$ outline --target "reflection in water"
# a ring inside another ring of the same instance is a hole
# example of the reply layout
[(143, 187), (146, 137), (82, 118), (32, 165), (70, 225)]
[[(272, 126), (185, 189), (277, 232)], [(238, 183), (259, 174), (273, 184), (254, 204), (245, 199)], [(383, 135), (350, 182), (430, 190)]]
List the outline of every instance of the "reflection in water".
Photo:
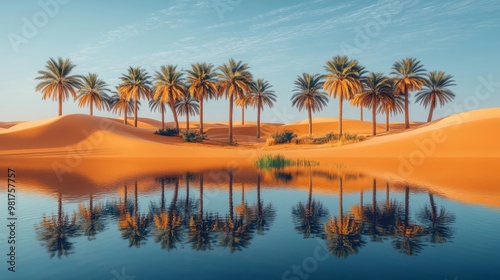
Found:
[(329, 220), (324, 226), (324, 231), (326, 232), (327, 246), (328, 250), (337, 257), (342, 257), (346, 258), (352, 254), (357, 254), (359, 250), (365, 243), (362, 239), (361, 235), (361, 231), (363, 220), (355, 219), (353, 214), (344, 214), (343, 209), (343, 185), (342, 176), (339, 179), (339, 216)]
[[(123, 211), (120, 216), (118, 225), (119, 229), (122, 233), (122, 239), (129, 239), (129, 247), (134, 246), (138, 248), (146, 241), (149, 234), (150, 214), (140, 214), (138, 206), (138, 191), (137, 182), (135, 182), (134, 187), (134, 200), (133, 213), (131, 214), (127, 211)], [(126, 206), (126, 198), (125, 196), (125, 202), (124, 206)], [(126, 208), (123, 210), (127, 210)]]
[(47, 249), (50, 255), (50, 259), (57, 255), (59, 259), (62, 255), (67, 256), (73, 253), (74, 248), (73, 243), (68, 240), (79, 235), (79, 228), (77, 224), (76, 212), (71, 218), (62, 210), (62, 194), (58, 193), (58, 208), (57, 215), (53, 215), (50, 217), (44, 216), (42, 222), (36, 227), (37, 237)]
[[(37, 236), (52, 257), (67, 256), (74, 252), (73, 238), (83, 235), (89, 240), (95, 240), (99, 233), (110, 227), (110, 223), (116, 223), (123, 239), (128, 240), (128, 247), (145, 245), (151, 235), (153, 241), (166, 250), (189, 248), (196, 251), (208, 251), (220, 247), (232, 253), (248, 248), (256, 234), (263, 235), (270, 231), (278, 213), (273, 203), (265, 202), (262, 196), (262, 185), (266, 175), (275, 180), (273, 184), (286, 183), (288, 187), (305, 187), (309, 190), (307, 200), (294, 203), (291, 212), (291, 221), (296, 231), (305, 238), (320, 237), (331, 254), (340, 258), (345, 258), (358, 253), (370, 242), (387, 243), (399, 252), (411, 256), (418, 255), (428, 243), (444, 243), (453, 240), (455, 216), (443, 207), (437, 207), (433, 193), (428, 193), (428, 203), (414, 213), (417, 221), (411, 219), (410, 204), (410, 186), (404, 186), (404, 202), (391, 198), (390, 182), (385, 182), (385, 198), (378, 200), (377, 189), (381, 182), (356, 173), (330, 173), (309, 168), (293, 171), (281, 170), (261, 173), (257, 172), (254, 177), (235, 178), (233, 171), (223, 171), (224, 181), (215, 183), (224, 186), (223, 195), (227, 194), (227, 211), (207, 211), (204, 202), (206, 184), (214, 188), (214, 183), (206, 180), (205, 173), (188, 173), (159, 176), (154, 180), (153, 187), (159, 196), (150, 200), (148, 212), (140, 211), (139, 202), (138, 181), (134, 181), (133, 198), (129, 198), (129, 191), (126, 183), (117, 200), (96, 203), (94, 195), (90, 194), (71, 216), (62, 211), (62, 194), (58, 194), (58, 214), (46, 217), (36, 226)], [(338, 186), (338, 213), (330, 215), (318, 194), (326, 188), (313, 187), (313, 177)], [(364, 202), (365, 188), (359, 189), (359, 204), (357, 197), (348, 210), (344, 208), (344, 193), (357, 180), (370, 180), (367, 187), (371, 190), (371, 203)], [(233, 193), (235, 189), (242, 192), (235, 205)], [(280, 217), (290, 218), (287, 210)], [(165, 197), (167, 188), (171, 197)], [(393, 192), (397, 188), (392, 185)]]
[(308, 200), (305, 204), (302, 202), (298, 202), (296, 206), (292, 210), (292, 215), (294, 219), (295, 228), (298, 232), (303, 234), (304, 238), (310, 238), (312, 233), (313, 237), (319, 236), (322, 230), (323, 221), (327, 214), (328, 210), (324, 208), (322, 203), (313, 199), (313, 193), (312, 174), (313, 173), (309, 172), (309, 191)]

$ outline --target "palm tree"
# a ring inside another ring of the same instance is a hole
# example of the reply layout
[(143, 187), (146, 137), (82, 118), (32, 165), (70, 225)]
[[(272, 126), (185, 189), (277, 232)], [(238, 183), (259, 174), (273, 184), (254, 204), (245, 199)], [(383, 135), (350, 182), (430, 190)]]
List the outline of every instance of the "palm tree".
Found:
[(331, 97), (338, 98), (339, 102), (339, 135), (342, 135), (342, 126), (343, 104), (343, 99), (349, 100), (356, 94), (362, 91), (362, 86), (361, 81), (364, 70), (364, 67), (360, 66), (357, 60), (351, 60), (346, 56), (336, 56), (331, 60), (326, 62), (325, 70), (327, 71), (326, 78), (324, 85), (324, 89)]
[(393, 71), (390, 73), (396, 77), (394, 78), (396, 91), (404, 93), (405, 103), (405, 128), (408, 129), (409, 127), (409, 92), (415, 91), (421, 89), (425, 81), (423, 74), (426, 71), (420, 61), (416, 60), (416, 58), (406, 58), (401, 60), (394, 63), (392, 67)]
[(241, 125), (244, 125), (245, 123), (245, 109), (249, 107), (247, 106), (251, 106), (250, 105), (249, 99), (247, 97), (248, 93), (244, 95), (243, 98), (237, 98), (235, 101), (235, 103), (236, 105), (241, 107), (242, 109), (242, 114)]
[(151, 99), (151, 95), (150, 88), (151, 84), (150, 79), (151, 78), (145, 70), (139, 67), (134, 68), (129, 66), (128, 70), (128, 74), (123, 74), (120, 78), (123, 82), (119, 85), (118, 92), (124, 95), (127, 101), (134, 100), (134, 126), (137, 127), (138, 115), (138, 103), (140, 99)]
[(365, 243), (362, 239), (360, 235), (362, 227), (362, 221), (355, 219), (353, 215), (345, 214), (344, 216), (343, 207), (343, 180), (341, 176), (339, 179), (339, 218), (335, 217), (330, 217), (330, 220), (324, 224), (324, 229), (328, 243), (328, 250), (338, 257), (342, 257), (346, 258), (351, 254), (356, 254)]
[(261, 134), (260, 126), (261, 112), (264, 108), (264, 106), (268, 106), (269, 108), (273, 108), (273, 103), (276, 102), (276, 96), (273, 90), (269, 89), (273, 86), (269, 84), (269, 82), (259, 78), (256, 82), (252, 83), (252, 90), (246, 97), (248, 104), (256, 108), (257, 108), (257, 138), (260, 138)]
[(189, 115), (195, 116), (199, 113), (199, 109), (200, 109), (198, 100), (190, 95), (188, 92), (184, 92), (181, 96), (179, 100), (175, 103), (175, 107), (178, 115), (182, 116), (186, 115), (186, 129), (188, 132), (190, 127), (189, 124)]
[(446, 103), (451, 101), (455, 98), (455, 94), (447, 88), (455, 85), (452, 75), (447, 75), (442, 71), (433, 71), (428, 73), (423, 85), (424, 89), (416, 94), (416, 102), (418, 102), (426, 108), (430, 105), (430, 109), (427, 121), (428, 122), (432, 121), (433, 112), (436, 106), (438, 101), (441, 107)]
[(79, 95), (77, 97), (79, 100), (79, 107), (83, 107), (89, 104), (90, 110), (90, 115), (93, 116), (93, 108), (95, 103), (96, 108), (100, 110), (106, 107), (106, 100), (110, 97), (105, 93), (109, 92), (107, 85), (102, 79), (98, 78), (97, 74), (93, 73), (88, 73), (90, 74), (81, 76), (82, 83), (78, 91)]
[(184, 83), (183, 77), (184, 73), (177, 71), (177, 65), (167, 65), (161, 67), (160, 71), (156, 71), (154, 78), (155, 80), (155, 85), (154, 100), (159, 100), (164, 103), (169, 104), (173, 114), (175, 125), (177, 130), (179, 130), (178, 118), (175, 109), (175, 102), (180, 99), (186, 90)]
[(62, 116), (62, 103), (69, 98), (70, 94), (74, 99), (77, 96), (76, 91), (81, 85), (80, 77), (77, 75), (70, 75), (71, 71), (74, 69), (75, 65), (71, 63), (67, 57), (65, 60), (60, 57), (56, 60), (50, 58), (45, 66), (46, 70), (38, 71), (39, 76), (34, 79), (40, 80), (40, 82), (35, 89), (43, 94), (42, 99), (44, 100), (50, 97), (53, 101), (57, 100), (59, 104), (58, 116)]
[[(161, 243), (161, 247), (169, 251), (176, 248), (176, 243), (180, 242), (181, 238), (180, 231), (182, 223), (182, 218), (179, 214), (177, 210), (177, 204), (179, 185), (179, 177), (172, 178), (163, 178), (162, 185), (162, 207), (160, 208), (160, 212), (154, 215), (155, 232), (155, 241)], [(163, 182), (166, 182), (174, 181), (175, 186), (173, 195), (172, 200), (168, 209), (165, 213), (164, 209), (164, 204), (163, 200), (164, 194), (164, 187)]]
[(245, 94), (251, 90), (252, 78), (253, 80), (252, 74), (248, 70), (249, 66), (241, 61), (237, 62), (231, 58), (228, 63), (222, 65), (217, 68), (220, 71), (217, 75), (219, 79), (218, 83), (219, 95), (225, 95), (229, 100), (229, 144), (233, 144), (233, 106), (234, 100), (243, 98)]
[(199, 101), (200, 109), (200, 134), (203, 134), (203, 110), (204, 100), (208, 100), (212, 98), (216, 97), (217, 88), (216, 81), (216, 74), (213, 69), (214, 66), (211, 64), (203, 63), (191, 64), (192, 70), (186, 70), (187, 74), (186, 80), (189, 86), (188, 89), (189, 93)]
[(262, 175), (258, 174), (257, 179), (257, 201), (256, 205), (252, 206), (253, 211), (253, 219), (255, 224), (255, 228), (258, 234), (262, 234), (266, 231), (270, 229), (270, 227), (276, 216), (276, 211), (271, 203), (265, 204), (261, 198), (261, 176)]
[(310, 238), (311, 234), (319, 236), (321, 232), (321, 226), (323, 223), (323, 219), (327, 216), (328, 210), (324, 208), (322, 203), (313, 199), (312, 194), (313, 193), (312, 186), (313, 188), (312, 179), (312, 174), (313, 173), (309, 172), (309, 191), (308, 200), (306, 204), (300, 202), (292, 208), (292, 215), (295, 226), (295, 228), (298, 232), (302, 233), (305, 239)]
[[(133, 112), (134, 108), (134, 101), (132, 100), (127, 100), (126, 96), (124, 94), (120, 94), (117, 92), (112, 92), (114, 93), (108, 100), (108, 105), (110, 109), (113, 113), (122, 114), (124, 115), (124, 124), (128, 125), (128, 114)], [(139, 106), (142, 104), (138, 100), (137, 105)], [(117, 90), (118, 92), (118, 88), (117, 86)]]
[(160, 100), (160, 99), (155, 100), (151, 99), (153, 100), (149, 100), (149, 106), (151, 111), (155, 111), (159, 110), (161, 114), (162, 121), (162, 127), (160, 128), (164, 129), (165, 127), (165, 115), (164, 117), (166, 106), (165, 108), (165, 103)]
[(438, 211), (433, 195), (430, 191), (428, 194), (429, 195), (430, 205), (425, 205), (425, 207), (419, 212), (418, 216), (421, 222), (423, 222), (425, 226), (425, 231), (428, 236), (431, 243), (445, 243), (453, 238), (454, 230), (450, 226), (455, 220), (455, 215), (452, 213), (446, 211), (444, 207), (443, 207)]
[(150, 215), (139, 214), (138, 201), (138, 189), (137, 182), (136, 180), (134, 191), (134, 203), (132, 216), (129, 211), (124, 211), (122, 216), (120, 216), (118, 225), (119, 229), (122, 233), (122, 239), (129, 239), (129, 247), (135, 246), (138, 248), (143, 244), (145, 244), (145, 241), (149, 235)]
[(364, 109), (362, 104), (359, 104), (357, 100), (353, 98), (354, 99), (349, 100), (350, 105), (357, 107), (361, 108), (360, 109), (360, 120), (363, 121), (363, 109)]
[(388, 82), (391, 86), (390, 95), (384, 95), (384, 98), (382, 98), (378, 108), (378, 113), (385, 113), (386, 117), (386, 132), (389, 132), (390, 126), (389, 118), (390, 114), (396, 115), (404, 112), (404, 97), (401, 93), (396, 91), (393, 83), (390, 79)]
[(75, 212), (70, 220), (70, 216), (63, 212), (62, 205), (62, 194), (58, 193), (58, 209), (57, 216), (55, 215), (48, 217), (44, 215), (43, 220), (40, 224), (35, 227), (37, 233), (37, 237), (47, 249), (50, 254), (50, 258), (52, 258), (57, 254), (58, 258), (72, 254), (74, 249), (73, 242), (68, 241), (70, 238), (79, 236), (79, 231), (80, 229), (77, 223), (76, 214)]
[(298, 76), (294, 83), (295, 87), (293, 96), (291, 97), (292, 105), (302, 111), (302, 109), (306, 109), (308, 111), (309, 127), (309, 135), (312, 135), (312, 112), (320, 111), (327, 105), (328, 101), (327, 94), (321, 91), (322, 83), (323, 76), (316, 74), (311, 75), (307, 73), (303, 73), (302, 76)]
[(372, 109), (372, 133), (375, 137), (376, 133), (376, 116), (378, 107), (382, 102), (382, 100), (392, 98), (392, 91), (389, 83), (388, 82), (389, 79), (381, 73), (376, 73), (370, 72), (368, 76), (363, 79), (363, 91), (355, 95), (354, 98), (355, 102), (361, 106), (368, 107), (366, 108)]
[(220, 230), (219, 241), (219, 246), (224, 247), (229, 247), (230, 253), (234, 253), (236, 251), (240, 251), (244, 248), (247, 248), (250, 243), (251, 237), (251, 225), (240, 215), (234, 219), (233, 198), (233, 171), (229, 169), (228, 173), (229, 177), (228, 183), (229, 189), (228, 195), (229, 207), (229, 212), (224, 221), (219, 229)]
[(79, 205), (80, 227), (84, 233), (88, 238), (88, 240), (95, 240), (97, 234), (105, 229), (105, 223), (101, 220), (102, 214), (102, 204), (94, 205), (93, 200), (93, 196), (94, 195), (90, 194), (89, 202), (89, 206), (87, 207), (84, 206), (83, 203)]

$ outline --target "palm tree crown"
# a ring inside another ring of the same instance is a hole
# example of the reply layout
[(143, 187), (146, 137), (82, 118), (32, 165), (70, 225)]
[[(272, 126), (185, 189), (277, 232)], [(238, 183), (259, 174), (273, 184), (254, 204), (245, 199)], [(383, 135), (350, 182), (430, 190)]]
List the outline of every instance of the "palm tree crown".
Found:
[(327, 106), (328, 100), (327, 94), (321, 91), (323, 84), (323, 76), (316, 74), (311, 75), (307, 73), (303, 73), (302, 76), (298, 76), (294, 83), (295, 87), (293, 96), (291, 97), (292, 105), (298, 108), (300, 112), (304, 109), (308, 110), (309, 122), (309, 134), (312, 134), (312, 113), (317, 111), (321, 111), (326, 104)]
[(120, 84), (118, 89), (120, 93), (124, 95), (127, 100), (134, 100), (134, 126), (137, 127), (138, 107), (138, 101), (143, 98), (147, 99), (151, 99), (150, 86), (151, 86), (150, 77), (147, 72), (143, 69), (139, 67), (134, 68), (129, 66), (128, 74), (123, 74), (121, 78), (123, 84)]
[(59, 104), (59, 110), (58, 115), (62, 116), (62, 102), (68, 99), (70, 94), (74, 98), (76, 98), (76, 91), (81, 85), (80, 77), (77, 75), (69, 75), (75, 66), (68, 58), (64, 59), (60, 57), (56, 60), (50, 58), (45, 66), (46, 70), (38, 71), (39, 76), (34, 79), (41, 81), (36, 87), (36, 91), (40, 91), (43, 95), (42, 99), (44, 100), (50, 97), (53, 101), (57, 100)]
[(83, 107), (89, 104), (90, 108), (90, 115), (93, 115), (93, 110), (94, 104), (97, 109), (101, 110), (106, 107), (106, 100), (110, 97), (106, 94), (109, 92), (108, 85), (94, 73), (89, 73), (88, 75), (84, 75), (81, 77), (82, 81), (82, 84), (78, 91), (79, 107)]
[(432, 120), (433, 112), (438, 102), (441, 107), (446, 103), (452, 101), (455, 97), (455, 95), (448, 87), (457, 85), (454, 82), (453, 77), (444, 73), (443, 71), (433, 71), (427, 74), (427, 78), (424, 82), (423, 86), (423, 90), (416, 94), (416, 101), (423, 105), (426, 109), (429, 105), (430, 107), (429, 115), (427, 122), (430, 122)]

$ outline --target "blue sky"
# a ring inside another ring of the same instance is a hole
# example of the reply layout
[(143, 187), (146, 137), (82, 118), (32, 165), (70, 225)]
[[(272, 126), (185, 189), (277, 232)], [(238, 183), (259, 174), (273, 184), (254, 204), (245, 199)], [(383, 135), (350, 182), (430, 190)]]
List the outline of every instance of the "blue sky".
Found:
[[(256, 0), (101, 1), (59, 0), (24, 1), (0, 0), (0, 28), (1, 96), (0, 121), (30, 120), (57, 116), (57, 103), (49, 100), (42, 101), (40, 93), (35, 92), (35, 78), (50, 57), (69, 57), (76, 65), (75, 74), (95, 72), (113, 88), (118, 84), (120, 75), (130, 66), (142, 66), (151, 74), (165, 64), (179, 64), (178, 68), (188, 69), (191, 63), (206, 62), (218, 65), (227, 61), (231, 57), (248, 63), (255, 78), (264, 78), (272, 84), (278, 96), (278, 101), (273, 109), (265, 109), (263, 122), (289, 122), (305, 119), (307, 115), (291, 107), (289, 102), (295, 78), (303, 72), (323, 73), (325, 61), (338, 54), (346, 54), (356, 59), (370, 71), (390, 73), (393, 62), (405, 57), (417, 57), (428, 70), (442, 70), (454, 76), (458, 86), (450, 88), (458, 95), (453, 103), (436, 110), (435, 116), (439, 117), (464, 110), (500, 106), (500, 55), (498, 51), (500, 40), (500, 2), (496, 0), (472, 1), (342, 1), (308, 0), (264, 1)], [(228, 103), (223, 99), (206, 103), (205, 121), (226, 121)], [(416, 103), (411, 105), (411, 120), (426, 121), (427, 110)], [(338, 113), (338, 100), (331, 99), (328, 107), (314, 116), (336, 117)], [(76, 102), (70, 101), (63, 104), (63, 113), (88, 113), (88, 108), (78, 108)], [(359, 118), (359, 110), (344, 103), (345, 118)], [(160, 118), (144, 105), (138, 114), (143, 117)], [(256, 112), (249, 108), (245, 118), (255, 120)], [(95, 115), (114, 116), (109, 113), (96, 111)], [(240, 110), (236, 109), (234, 119), (240, 119)], [(171, 113), (166, 113), (167, 120), (172, 120)], [(383, 122), (385, 117), (380, 115), (378, 121)], [(365, 118), (369, 119), (369, 113), (366, 109)], [(404, 120), (402, 115), (395, 120)]]

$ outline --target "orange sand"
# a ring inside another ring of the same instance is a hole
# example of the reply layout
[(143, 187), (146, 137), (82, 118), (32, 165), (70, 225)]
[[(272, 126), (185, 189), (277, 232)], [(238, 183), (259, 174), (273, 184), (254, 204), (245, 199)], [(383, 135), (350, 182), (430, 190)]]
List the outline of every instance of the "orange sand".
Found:
[[(297, 145), (293, 144), (265, 147), (265, 139), (276, 131), (290, 129), (301, 135), (309, 129), (307, 121), (284, 125), (262, 123), (262, 138), (257, 141), (255, 123), (249, 122), (242, 126), (235, 120), (234, 127), (235, 138), (238, 142), (237, 146), (226, 146), (228, 128), (226, 123), (205, 122), (208, 139), (204, 144), (183, 143), (179, 137), (164, 137), (152, 134), (161, 124), (158, 120), (140, 118), (138, 128), (123, 124), (122, 120), (84, 115), (69, 115), (39, 121), (0, 123), (0, 167), (11, 166), (35, 175), (26, 178), (47, 188), (70, 188), (72, 182), (86, 182), (100, 186), (147, 175), (160, 174), (166, 170), (173, 172), (207, 170), (215, 168), (224, 169), (233, 165), (249, 170), (257, 156), (268, 153), (280, 153), (290, 158), (310, 159), (321, 162), (321, 167), (336, 173), (339, 165), (346, 164), (355, 167), (376, 178), (395, 180), (403, 184), (417, 185), (448, 197), (470, 203), (477, 203), (492, 206), (500, 206), (500, 188), (496, 187), (500, 179), (498, 168), (500, 164), (500, 132), (496, 128), (500, 127), (500, 108), (471, 111), (454, 115), (426, 124), (414, 123), (409, 131), (402, 132), (402, 123), (391, 123), (391, 133), (385, 136), (385, 125), (378, 124), (377, 129), (382, 135), (358, 143), (337, 147), (325, 145)], [(314, 119), (313, 130), (316, 136), (338, 130), (337, 120), (332, 118)], [(371, 134), (371, 123), (354, 120), (344, 120), (345, 132), (367, 135)], [(60, 183), (53, 169), (64, 171), (64, 183)], [(297, 186), (307, 189), (308, 185), (301, 181)], [(198, 128), (198, 122), (191, 122), (191, 129)], [(186, 123), (180, 122), (181, 129)], [(173, 127), (171, 122), (165, 126)]]

